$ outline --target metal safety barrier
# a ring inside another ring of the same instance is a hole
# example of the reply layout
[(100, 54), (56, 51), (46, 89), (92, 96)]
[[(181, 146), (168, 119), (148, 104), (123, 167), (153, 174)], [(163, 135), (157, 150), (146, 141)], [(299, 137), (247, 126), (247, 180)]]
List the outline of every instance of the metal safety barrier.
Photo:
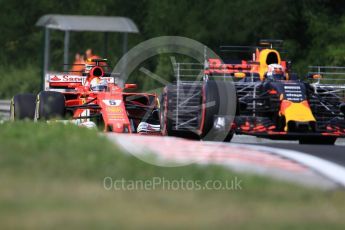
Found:
[(9, 100), (0, 100), (0, 120), (5, 120), (9, 119), (10, 115), (10, 107), (11, 101)]

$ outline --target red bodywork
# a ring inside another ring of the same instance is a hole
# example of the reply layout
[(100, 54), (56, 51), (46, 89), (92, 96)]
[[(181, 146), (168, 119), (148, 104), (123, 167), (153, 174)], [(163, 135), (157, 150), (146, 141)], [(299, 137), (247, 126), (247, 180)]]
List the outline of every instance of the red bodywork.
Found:
[[(104, 131), (110, 131), (118, 133), (132, 133), (136, 132), (136, 128), (145, 116), (148, 117), (153, 110), (157, 108), (157, 98), (156, 94), (138, 93), (134, 93), (124, 92), (124, 88), (135, 88), (135, 84), (126, 84), (123, 89), (114, 83), (114, 78), (108, 77), (104, 77), (104, 72), (101, 66), (95, 66), (87, 76), (59, 75), (57, 74), (49, 76), (49, 89), (63, 89), (64, 91), (65, 101), (66, 113), (72, 116), (72, 119), (78, 120), (82, 123), (90, 120), (91, 119), (95, 119), (104, 126)], [(99, 92), (91, 91), (89, 86), (88, 81), (95, 77), (99, 77), (107, 80), (108, 84), (107, 90)], [(100, 76), (94, 76), (97, 70), (102, 74)]]

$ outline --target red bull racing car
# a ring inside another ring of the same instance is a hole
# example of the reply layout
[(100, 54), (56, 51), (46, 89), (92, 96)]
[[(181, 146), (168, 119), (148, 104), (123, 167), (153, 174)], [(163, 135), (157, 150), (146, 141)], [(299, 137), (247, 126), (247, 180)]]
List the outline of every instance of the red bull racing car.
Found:
[[(208, 59), (206, 64), (199, 69), (204, 72), (200, 81), (180, 80), (184, 76), (189, 76), (181, 71), (177, 74), (178, 78), (176, 82), (166, 87), (162, 97), (161, 110), (161, 124), (163, 134), (199, 138), (206, 138), (208, 132), (216, 131), (220, 126), (223, 133), (220, 137), (229, 142), (233, 134), (242, 134), (273, 139), (292, 140), (298, 140), (302, 144), (334, 144), (337, 138), (345, 136), (345, 118), (344, 87), (333, 83), (327, 84), (314, 83), (309, 81), (320, 81), (321, 75), (314, 71), (306, 78), (310, 79), (305, 81), (300, 80), (291, 71), (290, 63), (282, 60), (279, 52), (270, 45), (269, 47), (259, 47), (254, 51), (252, 60), (248, 61), (227, 62), (223, 63), (220, 59)], [(225, 90), (234, 90), (236, 96), (234, 100), (230, 92), (221, 92)], [(234, 107), (234, 103), (236, 107), (232, 112), (226, 111), (230, 106)], [(188, 70), (180, 64), (179, 69)], [(226, 81), (226, 79), (233, 79), (233, 81)], [(230, 122), (226, 123), (227, 117)], [(227, 102), (224, 97), (229, 99)]]
[(46, 89), (37, 95), (29, 94), (19, 94), (13, 97), (11, 105), (11, 120), (28, 119), (37, 120), (57, 120), (71, 122), (81, 126), (92, 127), (100, 127), (105, 131), (120, 133), (155, 133), (160, 134), (157, 97), (156, 94), (124, 92), (128, 89), (136, 88), (136, 84), (126, 84), (122, 87), (115, 83), (116, 77), (106, 70), (110, 70), (105, 59), (92, 59), (82, 74), (68, 73), (51, 73), (46, 76)]

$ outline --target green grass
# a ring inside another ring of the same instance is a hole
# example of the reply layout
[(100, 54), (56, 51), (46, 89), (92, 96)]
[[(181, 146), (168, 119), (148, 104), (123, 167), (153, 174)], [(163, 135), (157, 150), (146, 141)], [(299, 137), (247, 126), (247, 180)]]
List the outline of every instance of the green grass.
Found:
[[(220, 167), (194, 165), (175, 168), (166, 168), (149, 165), (129, 155), (124, 154), (103, 136), (92, 130), (58, 124), (49, 125), (38, 123), (21, 122), (0, 124), (0, 229), (155, 229), (314, 229), (344, 229), (345, 195), (344, 191), (322, 191), (306, 188), (261, 177), (233, 173)], [(103, 189), (103, 179), (108, 176), (115, 179), (138, 180), (163, 177), (167, 180), (197, 180), (204, 184), (207, 180), (228, 181), (236, 177), (242, 181), (242, 189), (235, 191), (177, 191), (158, 189), (147, 191), (142, 190), (130, 191)]]

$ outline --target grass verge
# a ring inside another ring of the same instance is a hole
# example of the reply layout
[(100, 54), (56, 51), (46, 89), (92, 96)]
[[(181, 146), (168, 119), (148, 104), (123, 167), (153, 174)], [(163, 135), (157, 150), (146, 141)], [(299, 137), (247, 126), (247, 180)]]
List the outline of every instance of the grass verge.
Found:
[[(344, 229), (345, 195), (344, 191), (322, 191), (310, 189), (261, 177), (233, 173), (220, 167), (193, 165), (175, 168), (163, 168), (147, 164), (131, 156), (124, 154), (104, 137), (95, 131), (59, 124), (46, 125), (41, 123), (20, 122), (18, 123), (3, 123), (0, 127), (0, 229), (135, 229), (228, 229), (232, 228), (251, 229)], [(203, 184), (210, 180), (224, 182), (236, 179), (243, 181), (239, 190), (189, 190), (177, 189), (166, 190), (161, 187), (149, 190), (104, 189), (104, 177), (109, 177), (115, 180), (123, 178), (128, 181), (151, 180), (158, 177), (170, 181), (198, 181)]]

